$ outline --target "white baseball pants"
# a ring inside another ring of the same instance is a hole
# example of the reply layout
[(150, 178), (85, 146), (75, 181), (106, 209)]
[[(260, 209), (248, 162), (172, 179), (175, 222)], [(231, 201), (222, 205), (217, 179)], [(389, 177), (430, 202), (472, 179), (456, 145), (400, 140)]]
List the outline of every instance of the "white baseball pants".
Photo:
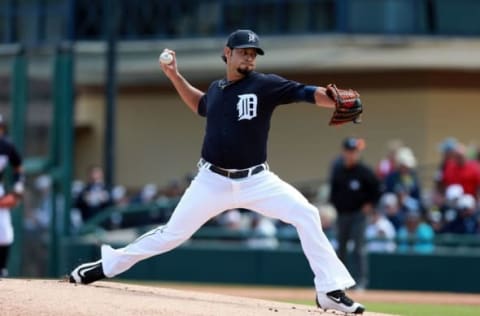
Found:
[(314, 281), (316, 290), (320, 292), (324, 292), (351, 287), (356, 283), (338, 257), (322, 230), (318, 210), (306, 200), (304, 196), (293, 187), (268, 170), (259, 173), (242, 179), (230, 179), (215, 173), (201, 166), (197, 175), (184, 194), (168, 222), (164, 225), (149, 231), (130, 244), (120, 249), (114, 249), (104, 244), (101, 249), (102, 262), (104, 273), (107, 277), (113, 277), (127, 270), (141, 260), (164, 253), (175, 248), (188, 239), (205, 223), (211, 218), (229, 209), (240, 208), (246, 208), (266, 216), (279, 219), (294, 226), (297, 230), (303, 250), (315, 275)]
[[(14, 232), (12, 224), (10, 209), (6, 208), (0, 208), (0, 245), (4, 246), (13, 244), (14, 239)], [(5, 195), (5, 191), (4, 187), (0, 183), (0, 197), (3, 197)]]

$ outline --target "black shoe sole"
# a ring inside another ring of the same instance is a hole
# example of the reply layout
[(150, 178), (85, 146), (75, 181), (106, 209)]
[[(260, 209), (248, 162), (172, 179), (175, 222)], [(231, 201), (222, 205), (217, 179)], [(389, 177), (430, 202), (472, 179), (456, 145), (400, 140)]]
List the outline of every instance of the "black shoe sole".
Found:
[(362, 307), (358, 307), (354, 312), (354, 314), (363, 314), (365, 310), (366, 309)]

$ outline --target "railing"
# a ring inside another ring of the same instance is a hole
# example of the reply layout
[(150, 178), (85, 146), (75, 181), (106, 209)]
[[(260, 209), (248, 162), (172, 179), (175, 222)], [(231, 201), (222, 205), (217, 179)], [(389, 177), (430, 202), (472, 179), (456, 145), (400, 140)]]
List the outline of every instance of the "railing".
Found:
[(0, 4), (0, 43), (8, 43), (21, 42), (28, 45), (44, 45), (66, 40), (104, 40), (106, 35), (105, 27), (110, 19), (115, 19), (117, 39), (122, 40), (152, 40), (161, 39), (223, 36), (238, 28), (251, 28), (263, 35), (273, 35), (335, 33), (398, 35), (402, 34), (425, 35), (480, 35), (480, 26), (478, 22), (479, 2), (475, 0), (196, 0), (144, 0), (140, 1), (124, 0), (2, 0)]

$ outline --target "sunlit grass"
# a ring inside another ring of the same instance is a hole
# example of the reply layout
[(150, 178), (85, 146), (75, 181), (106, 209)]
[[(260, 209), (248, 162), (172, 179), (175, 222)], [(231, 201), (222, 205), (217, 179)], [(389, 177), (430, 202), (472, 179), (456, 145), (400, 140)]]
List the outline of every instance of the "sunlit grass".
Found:
[[(480, 306), (456, 305), (428, 304), (407, 304), (397, 303), (361, 302), (366, 305), (367, 311), (405, 316), (476, 316), (480, 315)], [(312, 305), (312, 301), (289, 301), (292, 303), (308, 305)]]

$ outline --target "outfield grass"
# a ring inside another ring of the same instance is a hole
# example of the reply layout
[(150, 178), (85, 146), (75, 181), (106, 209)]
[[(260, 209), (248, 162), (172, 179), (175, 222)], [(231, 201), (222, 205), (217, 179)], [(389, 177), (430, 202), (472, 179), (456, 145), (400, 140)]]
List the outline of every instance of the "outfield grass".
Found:
[[(476, 316), (480, 315), (480, 307), (478, 306), (455, 305), (423, 304), (408, 304), (394, 303), (362, 302), (366, 304), (367, 311), (374, 312), (405, 316)], [(297, 301), (292, 303), (311, 305), (311, 301)]]
[(480, 315), (480, 306), (449, 305), (417, 304), (384, 303), (368, 302), (366, 304), (369, 311), (387, 313), (405, 316), (475, 316)]

